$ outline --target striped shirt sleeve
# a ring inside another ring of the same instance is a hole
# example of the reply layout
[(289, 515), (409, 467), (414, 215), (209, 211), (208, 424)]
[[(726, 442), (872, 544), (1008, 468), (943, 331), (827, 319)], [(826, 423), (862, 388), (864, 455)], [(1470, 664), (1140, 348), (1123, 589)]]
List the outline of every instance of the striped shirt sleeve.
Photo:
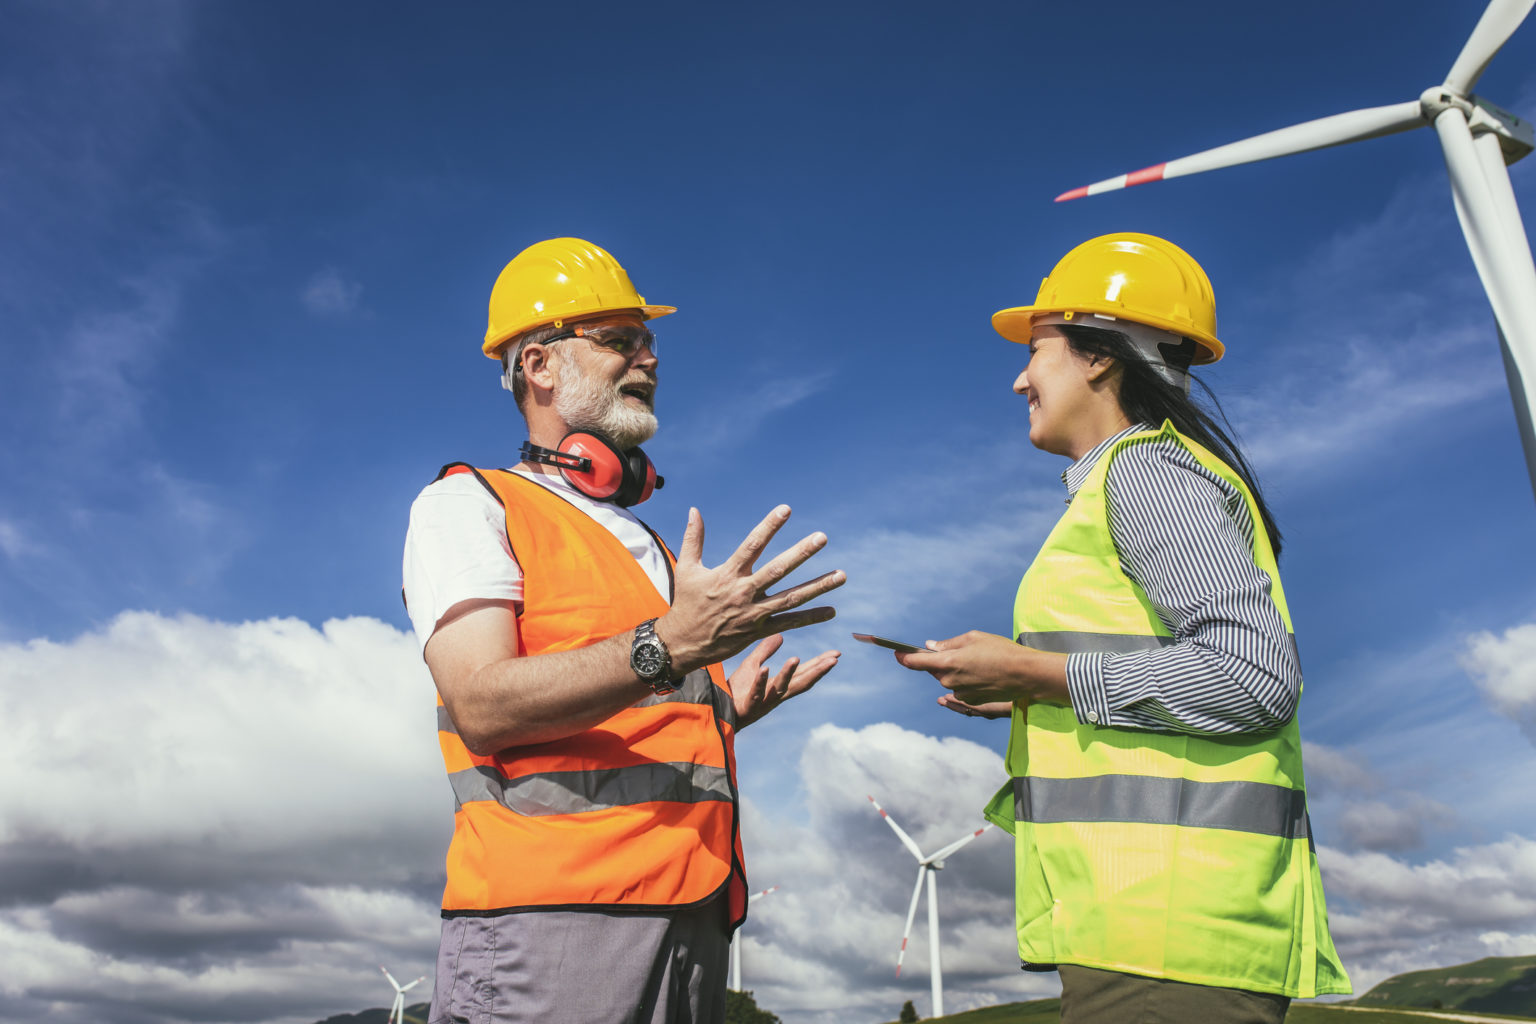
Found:
[(1176, 643), (1156, 650), (1125, 654), (1076, 654), (1069, 657), (1067, 671), (1073, 707), (1080, 721), (1091, 724), (1206, 734), (1262, 733), (1282, 726), (1294, 715), (1302, 684), (1296, 648), (1270, 595), (1270, 580), (1250, 556), (1254, 527), (1241, 494), (1172, 440), (1138, 443), (1121, 451), (1110, 466), (1105, 487), (1111, 532), (1123, 572), (1142, 589)]

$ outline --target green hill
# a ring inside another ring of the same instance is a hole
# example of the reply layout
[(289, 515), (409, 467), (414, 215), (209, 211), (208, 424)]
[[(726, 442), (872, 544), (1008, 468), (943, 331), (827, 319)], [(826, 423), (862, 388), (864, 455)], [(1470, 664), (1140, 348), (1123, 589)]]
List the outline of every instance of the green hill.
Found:
[[(1292, 1003), (1285, 1024), (1436, 1024), (1437, 1018), (1424, 1015), (1425, 1010), (1446, 1010), (1505, 1016), (1513, 1020), (1536, 1020), (1536, 956), (1489, 958), (1455, 966), (1398, 975), (1383, 981), (1360, 998), (1342, 1003), (1306, 1001)], [(1058, 1024), (1059, 999), (1045, 999), (994, 1006), (925, 1020), (933, 1024)]]
[[(354, 1014), (338, 1014), (316, 1024), (387, 1024), (389, 1012), (387, 1008), (373, 1008)], [(405, 1024), (425, 1024), (430, 1008), (427, 1002), (405, 1006), (404, 1014)]]
[(1364, 1007), (1391, 1006), (1436, 1008), (1536, 1017), (1536, 956), (1483, 959), (1456, 966), (1408, 973), (1387, 979), (1356, 1000), (1355, 1004)]

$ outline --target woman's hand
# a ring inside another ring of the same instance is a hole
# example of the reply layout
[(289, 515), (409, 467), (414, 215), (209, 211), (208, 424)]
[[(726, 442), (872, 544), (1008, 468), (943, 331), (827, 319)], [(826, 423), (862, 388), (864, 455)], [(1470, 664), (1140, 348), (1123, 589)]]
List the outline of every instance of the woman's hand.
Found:
[(957, 713), (970, 717), (980, 717), (993, 719), (1010, 717), (1015, 706), (1013, 703), (1000, 701), (979, 705), (970, 705), (958, 699), (951, 693), (945, 693), (936, 700), (939, 705)]
[(896, 660), (909, 669), (929, 672), (961, 703), (973, 709), (992, 704), (1045, 700), (1065, 703), (1069, 701), (1065, 671), (1066, 655), (1043, 652), (1020, 645), (1004, 637), (976, 630), (942, 641), (929, 641), (927, 651), (896, 654)]

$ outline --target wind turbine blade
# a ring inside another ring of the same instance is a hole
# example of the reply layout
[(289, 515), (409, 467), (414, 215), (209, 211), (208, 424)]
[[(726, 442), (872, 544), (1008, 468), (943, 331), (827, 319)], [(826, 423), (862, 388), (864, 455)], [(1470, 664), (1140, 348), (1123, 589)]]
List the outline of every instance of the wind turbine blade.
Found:
[(422, 976), (404, 986), (400, 990), (402, 994), (407, 991), (408, 991), (425, 980), (425, 976)]
[(775, 885), (754, 894), (748, 897), (748, 903), (753, 902), (777, 890), (779, 886)]
[(401, 990), (398, 982), (381, 964), (380, 969), (395, 988), (397, 992)]
[(1536, 492), (1536, 433), (1532, 427), (1532, 410), (1536, 408), (1536, 272), (1524, 228), (1496, 139), (1489, 135), (1474, 140), (1460, 109), (1450, 108), (1438, 115), (1434, 124), (1443, 144), (1456, 211), (1475, 265), (1498, 321), (1510, 390), (1533, 488)]
[(1413, 100), (1401, 103), (1352, 111), (1298, 124), (1122, 175), (1063, 193), (1054, 200), (1060, 202), (1135, 185), (1238, 165), (1400, 132), (1423, 125), (1424, 119), (1420, 102)]
[(1470, 92), (1498, 51), (1518, 28), (1531, 10), (1536, 0), (1491, 0), (1457, 58), (1444, 83), (1447, 88), (1463, 96)]
[(906, 919), (896, 970), (896, 977), (900, 977), (903, 959), (906, 951), (917, 906), (921, 893), (924, 878), (928, 871), (926, 867), (920, 867)]
[(990, 821), (982, 827), (943, 848), (928, 859), (930, 863), (942, 861), (974, 840), (993, 826)]
[(895, 822), (881, 806), (871, 794), (868, 798), (880, 815), (895, 832), (901, 841), (920, 863), (924, 862), (924, 856), (917, 845)]

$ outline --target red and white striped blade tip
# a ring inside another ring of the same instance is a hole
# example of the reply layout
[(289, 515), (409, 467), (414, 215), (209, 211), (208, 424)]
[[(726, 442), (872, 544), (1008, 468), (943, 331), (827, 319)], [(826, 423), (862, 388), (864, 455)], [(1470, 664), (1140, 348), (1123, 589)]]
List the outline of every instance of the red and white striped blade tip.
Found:
[(1144, 183), (1162, 180), (1167, 166), (1167, 161), (1155, 165), (1063, 193), (1055, 198), (1055, 203), (1085, 197)]

